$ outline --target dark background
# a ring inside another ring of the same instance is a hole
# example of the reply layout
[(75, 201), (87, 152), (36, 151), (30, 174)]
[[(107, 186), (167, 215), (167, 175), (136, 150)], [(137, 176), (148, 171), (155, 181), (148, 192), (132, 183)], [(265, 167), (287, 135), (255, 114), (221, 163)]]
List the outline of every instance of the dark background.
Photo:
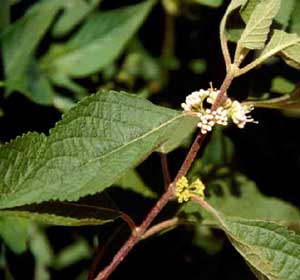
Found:
[[(299, 126), (299, 119), (286, 117), (279, 111), (257, 109), (253, 114), (255, 119), (259, 121), (259, 125), (251, 124), (242, 130), (233, 127), (227, 128), (226, 133), (235, 144), (236, 154), (235, 162), (239, 170), (255, 181), (264, 194), (281, 198), (298, 206), (300, 201), (298, 194), (300, 169)], [(112, 275), (110, 279), (205, 279), (222, 279), (226, 280), (239, 279), (255, 279), (243, 260), (226, 240), (224, 250), (213, 256), (191, 244), (192, 233), (188, 228), (180, 227), (161, 236), (150, 239), (137, 245), (116, 271)], [(226, 5), (218, 9), (212, 9), (201, 6), (176, 18), (176, 43), (175, 54), (181, 64), (180, 69), (171, 71), (169, 83), (162, 91), (151, 98), (157, 104), (166, 102), (177, 109), (185, 96), (196, 89), (209, 87), (208, 82), (213, 81), (214, 86), (219, 86), (224, 77), (225, 71), (221, 55), (218, 34), (218, 25)], [(47, 132), (60, 119), (61, 113), (54, 108), (36, 105), (20, 94), (16, 93), (7, 98), (0, 94), (0, 103), (5, 115), (0, 120), (0, 142), (6, 142), (27, 131)], [(288, 67), (283, 62), (273, 66), (266, 65), (234, 82), (228, 94), (240, 99), (246, 97), (253, 92), (261, 93), (269, 90), (272, 77), (280, 74), (295, 82), (299, 82), (299, 72)], [(82, 235), (91, 241), (93, 234), (99, 232), (100, 240), (104, 244), (118, 222), (103, 228), (94, 227), (76, 228), (49, 227), (47, 232), (54, 248), (59, 249), (78, 235)], [(139, 36), (147, 49), (155, 56), (159, 56), (163, 35), (164, 16), (161, 6), (157, 5), (139, 32)], [(146, 183), (158, 192), (162, 192), (162, 178), (158, 154), (154, 154), (138, 168)], [(8, 251), (8, 258), (14, 265), (10, 268), (16, 279), (29, 279), (33, 269), (33, 259), (30, 252), (17, 256)], [(153, 205), (153, 201), (120, 191), (115, 191), (117, 197), (121, 198), (131, 205), (129, 210), (139, 221)], [(76, 266), (59, 272), (53, 270), (53, 279), (73, 279), (84, 267), (89, 268), (91, 261), (83, 261)], [(186, 152), (183, 148), (169, 154), (170, 173), (174, 176)], [(207, 70), (203, 75), (197, 75), (189, 70), (188, 63), (192, 58), (202, 58), (206, 60)], [(22, 1), (12, 9), (12, 20), (20, 17), (33, 1)], [(113, 252), (123, 243), (127, 230), (123, 230), (124, 235), (119, 235), (114, 244), (110, 246), (103, 263), (109, 261)], [(105, 0), (102, 6), (107, 9), (120, 7), (139, 1)], [(42, 43), (39, 52), (46, 50), (51, 39), (48, 34)], [(93, 88), (84, 80), (80, 82), (93, 92)], [(191, 14), (197, 14), (197, 18), (191, 19)]]

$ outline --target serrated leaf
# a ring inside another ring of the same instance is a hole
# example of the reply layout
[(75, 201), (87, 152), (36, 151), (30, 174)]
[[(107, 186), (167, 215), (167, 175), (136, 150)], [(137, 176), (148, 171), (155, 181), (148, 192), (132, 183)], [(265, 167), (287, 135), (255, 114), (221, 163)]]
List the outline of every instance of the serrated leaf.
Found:
[(49, 27), (55, 16), (62, 5), (62, 1), (58, 0), (54, 0), (50, 1), (43, 1), (38, 3), (31, 7), (23, 17), (6, 28), (0, 37), (1, 41), (2, 53), (4, 63), (5, 77), (10, 83), (17, 82), (22, 76), (37, 46)]
[(227, 216), (220, 215), (219, 220), (222, 227), (232, 244), (236, 249), (251, 266), (259, 277), (259, 279), (280, 280), (296, 280), (300, 278), (300, 235), (298, 235), (277, 224), (268, 222), (255, 220), (239, 219)]
[(280, 0), (265, 0), (257, 5), (251, 15), (238, 43), (238, 49), (244, 49), (242, 48), (253, 49), (262, 49), (264, 46), (267, 39), (271, 24), (273, 19), (279, 11), (280, 5)]
[[(286, 1), (281, 1), (282, 3), (278, 12), (274, 19), (277, 23), (278, 23), (284, 28), (286, 28), (289, 22), (293, 8), (295, 4), (295, 0), (284, 0)], [(257, 5), (262, 2), (267, 0), (249, 0), (242, 8), (240, 12), (242, 18), (245, 23), (247, 23), (252, 13)]]
[(286, 94), (283, 96), (263, 101), (251, 101), (250, 103), (255, 107), (263, 108), (278, 109), (289, 110), (300, 109), (300, 90), (298, 87), (294, 92), (290, 94)]
[(22, 253), (26, 250), (27, 246), (28, 235), (29, 227), (29, 222), (25, 219), (12, 217), (8, 217), (0, 215), (0, 238), (2, 238), (6, 245), (14, 252), (18, 254)]
[(146, 158), (149, 154), (161, 146), (166, 153), (173, 149), (196, 127), (197, 117), (187, 115), (177, 111), (153, 105), (148, 101), (130, 94), (103, 91), (85, 99), (65, 114), (62, 120), (57, 123), (48, 136), (42, 134), (30, 133), (0, 147), (0, 209), (8, 208), (51, 200), (71, 201), (78, 200), (80, 197), (101, 192), (123, 176), (129, 170), (133, 168)]
[[(149, 0), (133, 6), (105, 12), (100, 12), (96, 14), (86, 22), (78, 32), (64, 45), (54, 46), (50, 49), (48, 54), (43, 59), (43, 64), (50, 72), (60, 71), (67, 75), (74, 77), (82, 77), (103, 69), (106, 66), (112, 63), (121, 53), (129, 40), (136, 32), (149, 13), (154, 2)], [(57, 54), (57, 48), (61, 50)]]
[(52, 34), (55, 36), (63, 36), (67, 34), (69, 32), (77, 25), (86, 17), (98, 6), (101, 1), (102, 0), (94, 0), (87, 2), (83, 0), (67, 0), (63, 1), (62, 1), (65, 9), (59, 18), (56, 22), (52, 30)]
[(94, 200), (88, 199), (82, 199), (78, 202), (74, 203), (68, 202), (46, 202), (38, 204), (33, 204), (20, 207), (16, 207), (8, 210), (1, 210), (0, 215), (16, 218), (24, 218), (43, 223), (48, 224), (62, 226), (75, 226), (98, 225), (113, 221), (116, 219), (121, 217), (123, 213), (119, 211), (109, 197), (105, 194), (101, 196), (96, 196)]
[(290, 57), (290, 60), (294, 59), (295, 61), (300, 60), (300, 51), (297, 46), (298, 46), (300, 41), (300, 37), (296, 34), (291, 34), (284, 31), (278, 30), (274, 30), (274, 32), (270, 40), (262, 52), (259, 58), (257, 59), (262, 62), (266, 60), (272, 56), (277, 54), (281, 56), (285, 56), (286, 58)]
[[(251, 181), (243, 176), (239, 175), (232, 178), (228, 177), (227, 179), (222, 178), (212, 181), (208, 186), (208, 195), (207, 200), (216, 210), (225, 215), (239, 218), (254, 219), (276, 222), (293, 228), (298, 229), (300, 224), (300, 211), (292, 205), (280, 199), (263, 195), (258, 189), (254, 182)], [(188, 204), (184, 205), (182, 211), (189, 215), (195, 216), (198, 213), (203, 215), (204, 221), (209, 224), (214, 222), (212, 216), (203, 211), (194, 202), (189, 202)], [(238, 194), (233, 194), (232, 189), (233, 185), (238, 190)], [(218, 194), (214, 193), (217, 186), (219, 189)]]

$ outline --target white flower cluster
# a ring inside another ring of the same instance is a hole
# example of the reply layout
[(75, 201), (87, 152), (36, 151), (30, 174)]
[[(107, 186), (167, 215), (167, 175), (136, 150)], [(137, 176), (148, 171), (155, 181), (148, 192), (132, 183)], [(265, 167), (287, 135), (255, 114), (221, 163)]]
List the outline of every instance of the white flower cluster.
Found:
[(209, 104), (213, 104), (220, 92), (219, 90), (215, 90), (211, 88), (207, 90), (201, 89), (192, 93), (186, 97), (185, 103), (181, 104), (182, 108), (187, 112), (196, 112), (200, 120), (197, 127), (201, 128), (201, 133), (205, 134), (212, 129), (215, 124), (226, 126), (230, 117), (239, 128), (243, 128), (247, 122), (255, 122), (251, 117), (246, 115), (253, 110), (253, 107), (249, 105), (243, 104), (237, 101), (232, 101), (228, 98), (224, 104), (214, 111), (205, 107), (204, 101)]

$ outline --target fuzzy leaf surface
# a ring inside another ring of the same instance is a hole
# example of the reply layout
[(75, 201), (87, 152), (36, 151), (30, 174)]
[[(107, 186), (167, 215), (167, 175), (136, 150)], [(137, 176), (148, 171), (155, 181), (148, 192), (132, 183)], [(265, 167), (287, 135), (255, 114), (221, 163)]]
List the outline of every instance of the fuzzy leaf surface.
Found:
[(227, 216), (220, 216), (220, 223), (222, 226), (232, 244), (243, 257), (255, 272), (259, 279), (280, 280), (296, 280), (300, 278), (300, 236), (282, 226), (272, 223), (263, 221), (255, 220), (239, 219)]
[(297, 34), (293, 34), (287, 33), (284, 31), (278, 30), (274, 30), (274, 32), (269, 42), (264, 49), (259, 59), (263, 61), (276, 54), (280, 55), (282, 57), (287, 60), (292, 61), (299, 66), (300, 66), (300, 38)]
[[(288, 65), (299, 70), (300, 68), (300, 43), (298, 43), (286, 48), (280, 52), (280, 55)], [(300, 38), (299, 35), (298, 38)]]
[(267, 0), (258, 4), (255, 8), (251, 15), (238, 43), (238, 48), (257, 49), (262, 49), (265, 45), (272, 21), (278, 12), (280, 7), (280, 0)]
[[(283, 0), (281, 4), (278, 12), (274, 19), (276, 22), (280, 24), (284, 28), (286, 28), (288, 24), (291, 17), (291, 15), (295, 6), (295, 0)], [(262, 2), (267, 0), (248, 0), (248, 2), (244, 5), (240, 11), (241, 16), (244, 22), (247, 23), (252, 13), (257, 5)]]
[[(0, 209), (53, 200), (70, 201), (77, 201), (80, 197), (101, 192), (123, 176), (129, 170), (136, 166), (155, 150), (165, 146), (164, 150), (168, 152), (175, 148), (174, 143), (178, 144), (196, 127), (197, 118), (177, 111), (157, 106), (146, 100), (129, 94), (110, 91), (104, 91), (86, 98), (65, 114), (47, 136), (43, 134), (31, 133), (24, 135), (0, 147)], [(176, 141), (172, 138), (177, 137)]]

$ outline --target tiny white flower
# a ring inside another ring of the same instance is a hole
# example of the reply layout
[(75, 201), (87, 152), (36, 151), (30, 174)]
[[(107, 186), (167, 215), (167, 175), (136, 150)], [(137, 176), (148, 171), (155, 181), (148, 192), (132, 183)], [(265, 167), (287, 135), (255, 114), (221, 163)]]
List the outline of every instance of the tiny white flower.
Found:
[(251, 117), (247, 115), (253, 110), (253, 107), (249, 105), (243, 104), (237, 101), (233, 101), (227, 97), (227, 99), (222, 106), (220, 106), (214, 111), (208, 108), (205, 108), (204, 101), (210, 104), (214, 104), (214, 103), (221, 91), (215, 89), (211, 88), (207, 90), (200, 89), (199, 91), (195, 91), (186, 97), (185, 103), (182, 103), (181, 106), (185, 111), (189, 111), (196, 112), (199, 119), (197, 126), (201, 129), (201, 133), (205, 134), (209, 131), (211, 131), (214, 125), (217, 124), (225, 126), (228, 125), (229, 117), (239, 128), (243, 128), (248, 122), (255, 122)]

